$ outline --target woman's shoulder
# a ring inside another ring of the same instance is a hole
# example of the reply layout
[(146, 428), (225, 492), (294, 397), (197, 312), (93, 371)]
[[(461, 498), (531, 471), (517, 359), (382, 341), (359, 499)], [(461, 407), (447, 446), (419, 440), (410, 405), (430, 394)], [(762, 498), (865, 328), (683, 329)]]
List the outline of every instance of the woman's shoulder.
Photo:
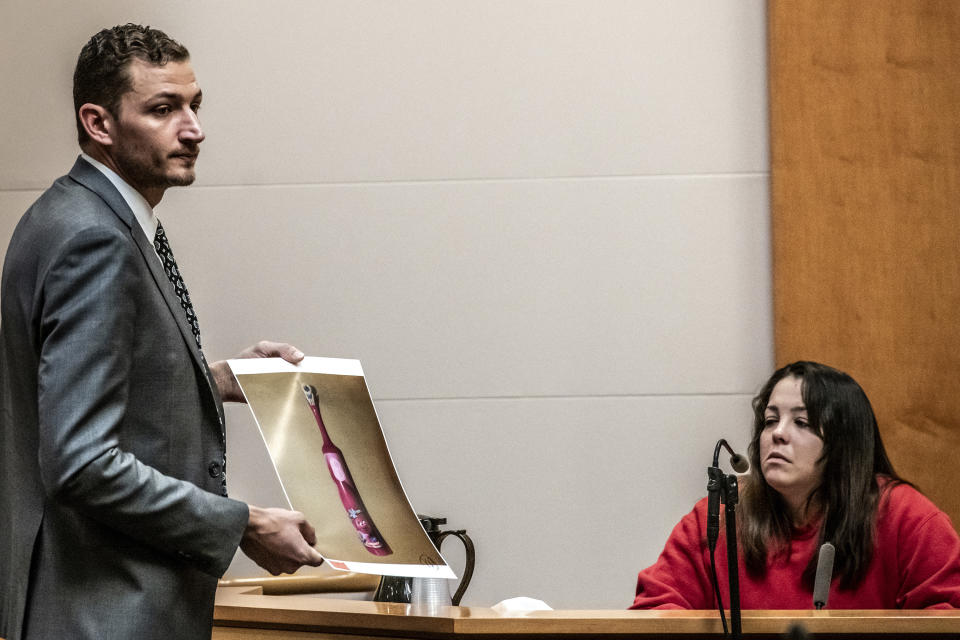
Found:
[(901, 481), (897, 481), (885, 476), (878, 476), (877, 480), (880, 490), (879, 517), (885, 520), (891, 519), (919, 524), (932, 517), (943, 513), (933, 502), (911, 484)]
[(695, 536), (701, 531), (705, 531), (707, 516), (707, 511), (708, 499), (704, 497), (696, 501), (691, 509), (680, 518), (675, 524), (672, 535), (674, 536), (679, 535)]

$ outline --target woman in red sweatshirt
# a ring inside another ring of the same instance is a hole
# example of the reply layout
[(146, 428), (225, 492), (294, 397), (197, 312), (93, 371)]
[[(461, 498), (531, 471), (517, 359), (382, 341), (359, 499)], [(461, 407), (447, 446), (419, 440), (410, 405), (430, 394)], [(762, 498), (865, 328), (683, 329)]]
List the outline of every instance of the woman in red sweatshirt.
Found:
[[(796, 362), (776, 371), (753, 401), (755, 420), (749, 451), (751, 466), (749, 476), (741, 478), (737, 528), (741, 563), (740, 596), (743, 609), (811, 609), (818, 548), (827, 541), (837, 548), (828, 605), (830, 609), (960, 608), (960, 540), (947, 515), (895, 473), (885, 451), (871, 405), (861, 387), (849, 375), (815, 362)], [(706, 502), (703, 498), (674, 529), (656, 563), (639, 574), (633, 609), (663, 608), (716, 609), (706, 538)], [(717, 551), (715, 560), (723, 602), (728, 604), (726, 553)], [(723, 532), (717, 550), (726, 548)]]

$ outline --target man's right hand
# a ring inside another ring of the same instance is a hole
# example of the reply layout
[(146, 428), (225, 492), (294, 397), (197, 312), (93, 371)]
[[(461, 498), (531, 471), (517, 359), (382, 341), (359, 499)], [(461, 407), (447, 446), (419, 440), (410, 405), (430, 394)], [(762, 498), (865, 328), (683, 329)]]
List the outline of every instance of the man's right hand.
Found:
[(306, 520), (302, 513), (276, 508), (262, 508), (250, 505), (248, 523), (241, 540), (240, 547), (247, 556), (274, 576), (283, 573), (293, 573), (303, 565), (318, 566), (323, 562), (323, 557), (312, 547), (316, 542), (315, 530)]

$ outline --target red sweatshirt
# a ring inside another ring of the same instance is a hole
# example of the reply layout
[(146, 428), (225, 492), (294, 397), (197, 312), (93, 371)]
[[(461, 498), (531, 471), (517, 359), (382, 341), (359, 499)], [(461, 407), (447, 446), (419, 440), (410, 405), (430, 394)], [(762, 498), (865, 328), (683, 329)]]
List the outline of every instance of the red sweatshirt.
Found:
[[(906, 485), (898, 485), (885, 493), (880, 502), (875, 550), (863, 583), (851, 590), (839, 589), (839, 579), (831, 584), (827, 609), (960, 608), (960, 540), (947, 515), (916, 490)], [(675, 527), (656, 563), (639, 574), (633, 609), (666, 608), (693, 609), (713, 609), (716, 605), (710, 574), (710, 558), (706, 543), (706, 519), (707, 501), (704, 497)], [(778, 554), (769, 560), (765, 576), (752, 576), (741, 566), (739, 577), (742, 609), (813, 609), (812, 591), (803, 586), (801, 576), (817, 547), (818, 522), (793, 532), (789, 553)], [(722, 525), (716, 549), (717, 574), (725, 608), (729, 603), (725, 533)]]

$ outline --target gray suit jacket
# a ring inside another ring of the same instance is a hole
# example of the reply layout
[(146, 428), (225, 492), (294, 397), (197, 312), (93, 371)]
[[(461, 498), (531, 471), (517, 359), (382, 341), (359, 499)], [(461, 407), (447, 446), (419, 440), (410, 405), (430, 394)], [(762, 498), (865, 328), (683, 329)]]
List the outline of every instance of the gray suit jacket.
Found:
[(215, 582), (229, 565), (248, 519), (247, 506), (222, 495), (223, 411), (212, 380), (161, 265), (120, 194), (98, 170), (79, 158), (69, 175), (58, 179), (24, 215), (9, 242), (0, 289), (0, 636), (9, 640), (32, 638), (148, 639), (181, 640), (210, 637)]

